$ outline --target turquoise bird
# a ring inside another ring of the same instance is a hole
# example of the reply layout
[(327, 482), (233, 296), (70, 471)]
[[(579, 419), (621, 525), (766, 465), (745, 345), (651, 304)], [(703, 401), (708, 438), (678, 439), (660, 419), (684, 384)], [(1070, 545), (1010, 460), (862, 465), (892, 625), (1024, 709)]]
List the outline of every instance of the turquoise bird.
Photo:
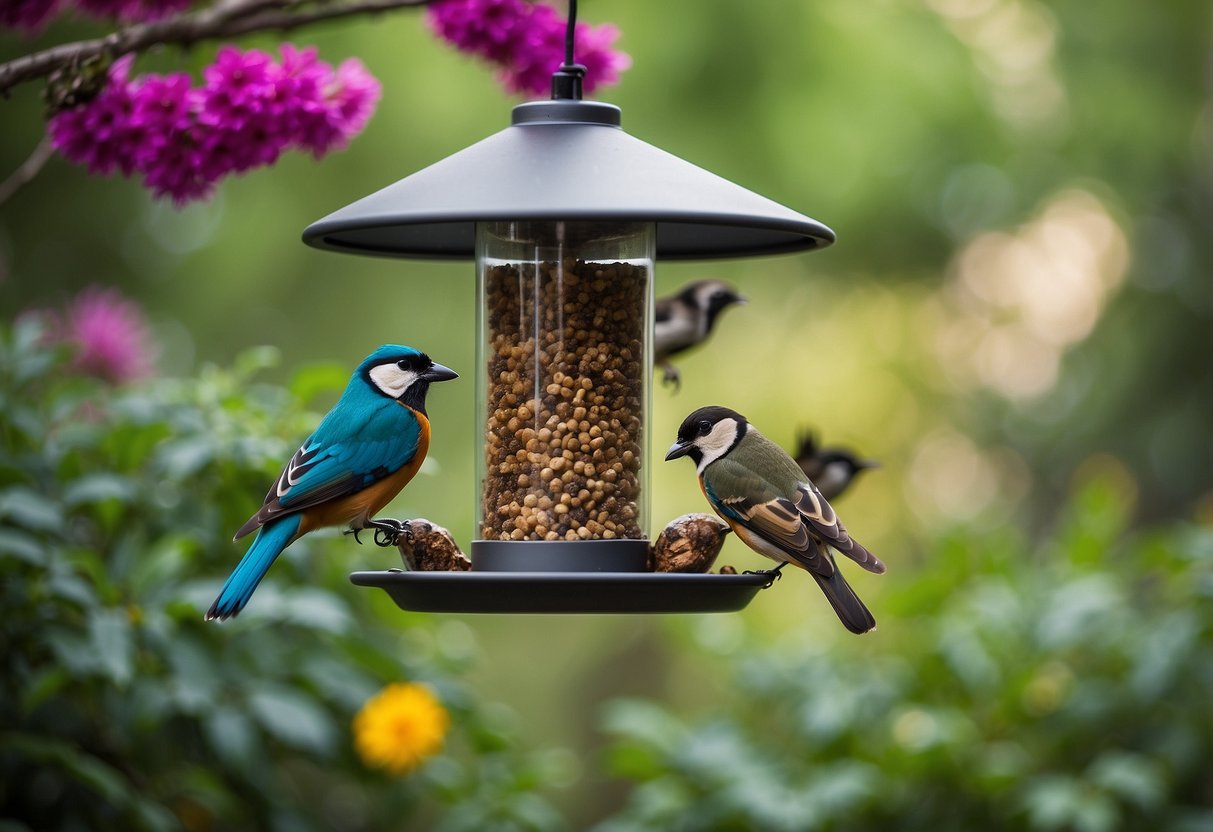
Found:
[(242, 610), (279, 553), (305, 534), (320, 527), (347, 526), (356, 531), (371, 528), (394, 534), (400, 531), (399, 522), (373, 518), (411, 480), (425, 459), (430, 439), (430, 424), (424, 406), (430, 383), (458, 378), (456, 372), (431, 360), (426, 354), (408, 346), (384, 345), (367, 357), (354, 372), (341, 398), (297, 451), (268, 492), (261, 508), (235, 533), (236, 541), (257, 529), (257, 535), (206, 614), (206, 620), (232, 618)]
[(739, 539), (755, 551), (778, 562), (776, 573), (789, 563), (808, 571), (816, 580), (843, 624), (855, 634), (875, 629), (875, 618), (847, 583), (830, 552), (831, 548), (843, 553), (870, 572), (884, 573), (885, 565), (851, 537), (819, 489), (785, 451), (758, 432), (744, 416), (728, 408), (715, 406), (697, 409), (684, 420), (665, 460), (688, 456), (696, 463), (701, 488), (713, 510), (729, 524)]

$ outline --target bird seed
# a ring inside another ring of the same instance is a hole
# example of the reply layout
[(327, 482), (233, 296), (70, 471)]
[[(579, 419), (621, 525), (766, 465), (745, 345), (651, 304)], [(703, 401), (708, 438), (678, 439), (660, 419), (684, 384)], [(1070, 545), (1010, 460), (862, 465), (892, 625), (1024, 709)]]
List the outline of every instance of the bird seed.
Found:
[(644, 397), (644, 312), (648, 289), (648, 269), (627, 263), (586, 262), (569, 257), (558, 263), (492, 265), (486, 272), (487, 379), (486, 470), (483, 486), (481, 536), (488, 540), (560, 540), (643, 539), (640, 514), (641, 437)]

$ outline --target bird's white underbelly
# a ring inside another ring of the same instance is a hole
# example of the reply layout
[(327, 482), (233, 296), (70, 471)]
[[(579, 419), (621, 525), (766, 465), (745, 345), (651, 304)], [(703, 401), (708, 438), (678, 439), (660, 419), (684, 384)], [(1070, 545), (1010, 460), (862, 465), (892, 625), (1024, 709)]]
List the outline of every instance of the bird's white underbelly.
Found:
[(734, 532), (740, 540), (752, 549), (765, 556), (780, 563), (788, 563), (795, 564), (794, 560), (786, 553), (763, 538), (738, 525), (734, 525)]

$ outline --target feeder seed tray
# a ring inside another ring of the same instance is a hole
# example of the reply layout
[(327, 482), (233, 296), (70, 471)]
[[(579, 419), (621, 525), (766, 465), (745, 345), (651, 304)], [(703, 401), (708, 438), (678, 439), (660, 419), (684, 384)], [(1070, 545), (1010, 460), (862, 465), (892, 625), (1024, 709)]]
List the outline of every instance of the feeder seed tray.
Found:
[(418, 572), (392, 570), (356, 572), (349, 577), (354, 585), (383, 588), (401, 609), (418, 612), (502, 613), (590, 613), (594, 614), (734, 612), (745, 608), (757, 593), (774, 582), (772, 575), (760, 572), (741, 574), (590, 572)]

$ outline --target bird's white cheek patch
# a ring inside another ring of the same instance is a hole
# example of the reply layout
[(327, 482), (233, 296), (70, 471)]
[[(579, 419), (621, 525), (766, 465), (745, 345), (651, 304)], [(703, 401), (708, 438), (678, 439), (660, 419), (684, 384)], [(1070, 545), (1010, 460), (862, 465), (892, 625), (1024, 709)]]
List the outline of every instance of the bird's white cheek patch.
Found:
[(716, 424), (708, 435), (697, 440), (696, 444), (702, 452), (702, 458), (699, 468), (701, 472), (707, 465), (723, 456), (733, 444), (737, 436), (738, 424), (730, 418), (726, 418)]
[(410, 370), (403, 370), (394, 364), (383, 364), (371, 368), (369, 375), (380, 391), (393, 398), (399, 398), (417, 378), (417, 374)]

